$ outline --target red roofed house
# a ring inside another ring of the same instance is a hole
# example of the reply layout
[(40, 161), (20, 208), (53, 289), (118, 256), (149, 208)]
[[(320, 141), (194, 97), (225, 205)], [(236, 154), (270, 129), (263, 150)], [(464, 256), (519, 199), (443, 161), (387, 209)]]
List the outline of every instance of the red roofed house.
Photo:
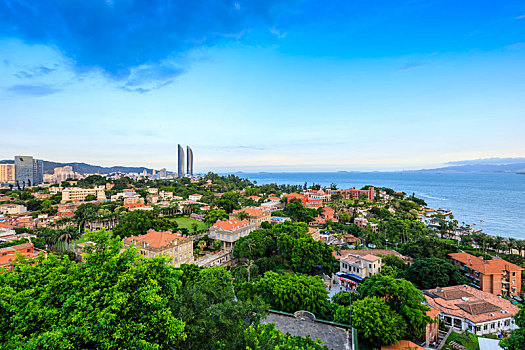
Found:
[(209, 237), (215, 240), (219, 240), (223, 242), (223, 249), (232, 250), (236, 241), (243, 237), (247, 236), (251, 232), (256, 229), (256, 223), (251, 223), (247, 220), (242, 220), (232, 219), (230, 220), (218, 221), (210, 228), (210, 232)]
[(193, 243), (191, 239), (182, 236), (180, 232), (174, 233), (171, 231), (156, 231), (151, 228), (145, 235), (135, 236), (124, 239), (124, 246), (133, 246), (138, 249), (139, 253), (140, 254), (147, 257), (153, 257), (161, 255), (172, 257), (170, 264), (178, 267), (182, 264), (192, 264), (194, 260), (193, 253)]
[(385, 345), (381, 346), (381, 350), (424, 350), (426, 349), (410, 341), (406, 340), (401, 340), (396, 343), (397, 344), (389, 345)]
[(521, 292), (521, 276), (523, 268), (502, 259), (485, 260), (467, 253), (462, 252), (458, 253), (449, 254), (453, 263), (461, 272), (467, 276), (474, 285), (483, 291), (497, 295), (510, 296), (520, 296)]
[(427, 290), (423, 292), (429, 306), (440, 311), (439, 316), (441, 322), (448, 326), (453, 327), (455, 331), (462, 332), (468, 331), (477, 335), (494, 334), (511, 331), (517, 328), (512, 317), (520, 310), (508, 300), (490, 293), (484, 292), (470, 286), (464, 285), (454, 286)]
[(248, 208), (243, 208), (239, 210), (234, 210), (230, 217), (232, 219), (238, 219), (239, 214), (242, 212), (246, 213), (248, 216), (248, 221), (251, 223), (255, 223), (257, 228), (261, 228), (262, 222), (266, 222), (270, 223), (271, 219), (271, 215), (269, 210), (264, 208), (250, 207), (246, 207)]
[(361, 195), (366, 197), (368, 200), (372, 200), (375, 198), (376, 192), (374, 188), (375, 187), (371, 187), (370, 186), (368, 190), (346, 189), (335, 190), (327, 189), (327, 193), (330, 194), (339, 193), (341, 194), (343, 198), (347, 199), (352, 198), (359, 198)]
[(297, 199), (301, 201), (302, 205), (308, 208), (317, 208), (322, 207), (323, 203), (323, 199), (321, 198), (317, 198), (317, 196), (312, 196), (308, 193), (301, 194), (295, 193), (289, 193), (291, 194), (284, 195), (282, 196), (287, 198), (287, 203), (290, 203), (292, 200)]
[(308, 234), (310, 234), (315, 241), (319, 241), (320, 239), (320, 230), (321, 229), (317, 228), (308, 227)]
[(7, 267), (11, 268), (12, 262), (16, 259), (17, 251), (23, 255), (27, 258), (33, 258), (38, 256), (38, 252), (35, 251), (33, 243), (30, 242), (0, 249), (0, 269)]

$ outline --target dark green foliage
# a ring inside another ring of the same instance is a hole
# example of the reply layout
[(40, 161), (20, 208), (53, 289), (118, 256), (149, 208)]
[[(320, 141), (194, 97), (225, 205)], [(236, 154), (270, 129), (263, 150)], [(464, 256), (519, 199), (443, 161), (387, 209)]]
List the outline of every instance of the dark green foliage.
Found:
[(332, 297), (332, 302), (343, 306), (349, 306), (351, 302), (352, 296), (350, 292), (345, 291), (341, 291), (337, 293)]
[(26, 238), (22, 238), (17, 240), (12, 241), (8, 241), (0, 243), (0, 249), (22, 244), (28, 243), (30, 241)]
[(466, 284), (469, 282), (449, 260), (434, 258), (421, 258), (415, 260), (413, 264), (407, 268), (405, 276), (410, 281), (416, 285), (420, 289), (431, 289), (437, 287), (445, 287), (455, 285)]
[(401, 250), (402, 254), (410, 256), (414, 258), (436, 258), (447, 259), (449, 254), (458, 252), (458, 248), (454, 245), (442, 240), (432, 237), (422, 237), (416, 241), (405, 243)]
[(91, 175), (83, 179), (79, 180), (78, 179), (77, 185), (78, 187), (85, 188), (93, 188), (97, 186), (105, 185), (108, 181), (106, 178), (100, 175)]
[(514, 316), (515, 324), (520, 328), (515, 330), (511, 334), (509, 338), (502, 340), (499, 344), (503, 349), (508, 350), (521, 350), (525, 349), (525, 309), (521, 308), (519, 312)]
[(157, 231), (177, 230), (177, 228), (172, 221), (166, 218), (161, 218), (151, 211), (136, 210), (128, 213), (120, 220), (118, 225), (113, 229), (113, 233), (121, 238), (146, 234), (149, 229), (153, 229)]
[(318, 216), (318, 212), (317, 210), (304, 207), (299, 200), (295, 199), (290, 201), (285, 207), (283, 211), (286, 216), (290, 217), (294, 221), (299, 222), (303, 222), (308, 223), (313, 221), (316, 216)]
[(309, 337), (305, 338), (288, 334), (290, 333), (283, 334), (276, 330), (274, 324), (263, 324), (255, 327), (251, 326), (244, 331), (244, 337), (246, 344), (246, 350), (273, 350), (277, 349), (282, 350), (296, 350), (300, 349), (307, 350), (329, 350), (326, 346), (322, 345), (322, 342), (314, 340)]
[(102, 232), (90, 238), (97, 243), (97, 249), (87, 252), (85, 263), (77, 264), (66, 258), (59, 260), (51, 254), (48, 259), (39, 258), (37, 264), (23, 261), (16, 265), (13, 272), (0, 273), (0, 292), (3, 296), (0, 305), (0, 342), (4, 348), (44, 349), (84, 349), (91, 348), (152, 349), (175, 344), (185, 338), (184, 323), (176, 319), (169, 307), (180, 287), (179, 277), (180, 273), (165, 263), (163, 258), (143, 259), (133, 249), (119, 253), (123, 244), (118, 240), (110, 239), (106, 233)]

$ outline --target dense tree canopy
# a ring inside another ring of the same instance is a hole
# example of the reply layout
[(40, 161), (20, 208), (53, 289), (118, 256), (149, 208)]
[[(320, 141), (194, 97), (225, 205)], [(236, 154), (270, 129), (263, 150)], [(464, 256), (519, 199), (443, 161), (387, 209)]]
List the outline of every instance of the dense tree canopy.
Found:
[(96, 243), (96, 248), (87, 253), (85, 263), (77, 264), (65, 257), (61, 260), (51, 255), (48, 259), (40, 258), (37, 264), (22, 262), (16, 265), (13, 272), (0, 273), (0, 292), (3, 296), (0, 305), (0, 342), (7, 348), (33, 348), (72, 349), (89, 348), (156, 349), (180, 342), (185, 338), (184, 323), (176, 318), (170, 308), (180, 284), (180, 273), (165, 263), (163, 258), (142, 259), (133, 249), (119, 253), (123, 244), (118, 240), (110, 239), (107, 233), (102, 232), (90, 238)]
[(468, 281), (450, 261), (450, 260), (435, 258), (423, 258), (419, 259), (416, 259), (412, 265), (408, 267), (405, 274), (407, 279), (415, 284), (420, 289), (429, 289), (437, 287), (443, 287), (468, 283)]
[(121, 237), (121, 238), (146, 234), (149, 229), (153, 229), (158, 231), (173, 230), (177, 230), (178, 226), (175, 221), (171, 221), (166, 218), (161, 218), (151, 211), (135, 210), (128, 213), (120, 220), (117, 226), (113, 229), (113, 233)]

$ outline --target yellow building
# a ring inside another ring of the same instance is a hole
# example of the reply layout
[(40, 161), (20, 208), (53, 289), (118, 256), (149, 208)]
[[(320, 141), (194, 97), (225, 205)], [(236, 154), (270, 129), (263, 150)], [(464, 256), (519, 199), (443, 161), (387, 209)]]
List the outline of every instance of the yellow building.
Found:
[(106, 200), (105, 191), (104, 185), (93, 189), (87, 189), (75, 187), (71, 188), (65, 188), (62, 192), (62, 202), (75, 201), (83, 201), (89, 195), (94, 195), (97, 200)]
[(145, 235), (127, 237), (124, 242), (125, 246), (133, 246), (138, 249), (138, 253), (146, 257), (153, 257), (163, 255), (172, 257), (170, 264), (176, 267), (180, 267), (181, 264), (191, 264), (194, 262), (193, 249), (193, 244), (192, 239), (182, 236), (179, 232), (175, 233), (171, 231), (165, 231), (161, 232), (150, 229)]
[(14, 164), (0, 164), (0, 183), (14, 183), (15, 181), (15, 168)]

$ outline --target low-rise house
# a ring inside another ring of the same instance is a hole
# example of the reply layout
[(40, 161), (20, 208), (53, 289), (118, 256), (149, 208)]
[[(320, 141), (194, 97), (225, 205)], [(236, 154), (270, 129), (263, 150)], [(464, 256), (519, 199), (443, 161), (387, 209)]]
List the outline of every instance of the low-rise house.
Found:
[(219, 240), (223, 242), (223, 249), (228, 250), (232, 250), (236, 241), (238, 241), (242, 237), (244, 237), (257, 228), (255, 223), (251, 223), (247, 220), (241, 220), (233, 219), (231, 220), (217, 221), (210, 229), (209, 237), (215, 240)]
[(429, 306), (440, 311), (439, 318), (441, 323), (453, 328), (457, 331), (462, 332), (466, 331), (477, 335), (492, 334), (497, 334), (514, 330), (516, 326), (513, 318), (519, 310), (519, 308), (506, 299), (487, 292), (482, 291), (470, 286), (464, 285), (455, 286), (425, 290), (424, 295)]
[(19, 215), (27, 212), (27, 208), (23, 205), (17, 204), (2, 204), (4, 205), (0, 205), (0, 213), (7, 215)]
[(194, 262), (193, 249), (193, 243), (191, 239), (187, 237), (183, 237), (180, 232), (174, 233), (171, 231), (157, 231), (150, 229), (145, 235), (133, 236), (125, 239), (124, 242), (125, 246), (133, 246), (138, 249), (138, 253), (146, 257), (153, 257), (163, 255), (171, 257), (170, 264), (178, 267), (182, 264), (191, 264)]
[(34, 258), (38, 256), (40, 250), (35, 249), (33, 243), (29, 242), (26, 243), (0, 249), (0, 268), (11, 268), (13, 262), (16, 258), (18, 252), (23, 255), (27, 258)]
[(281, 224), (286, 222), (287, 221), (291, 221), (291, 218), (287, 217), (282, 217), (272, 216), (270, 220), (270, 223), (275, 225), (276, 224)]
[(369, 254), (362, 256), (350, 254), (344, 258), (340, 259), (340, 272), (357, 275), (362, 279), (369, 277), (380, 272), (382, 267), (382, 261), (381, 257)]
[(264, 208), (258, 207), (246, 207), (248, 208), (243, 208), (239, 210), (234, 210), (230, 216), (230, 219), (238, 219), (240, 214), (244, 212), (248, 216), (247, 220), (251, 223), (255, 224), (257, 228), (261, 228), (262, 222), (266, 222), (270, 223), (271, 219), (271, 215), (270, 211)]
[(201, 194), (193, 194), (188, 197), (188, 198), (190, 201), (194, 201), (197, 202), (201, 200), (202, 196)]
[(361, 228), (367, 228), (369, 225), (373, 232), (377, 232), (378, 228), (378, 224), (369, 222), (367, 218), (363, 217), (358, 217), (354, 219), (354, 224)]
[(308, 234), (310, 234), (314, 240), (319, 241), (320, 239), (320, 229), (318, 228), (308, 227)]
[(376, 193), (374, 187), (370, 187), (366, 190), (349, 189), (345, 189), (335, 190), (327, 189), (327, 193), (331, 195), (335, 194), (336, 193), (341, 194), (342, 197), (346, 199), (353, 198), (359, 198), (362, 196), (369, 200), (374, 200)]
[(93, 189), (88, 189), (76, 187), (72, 187), (63, 189), (62, 194), (62, 202), (75, 201), (84, 201), (88, 195), (93, 195), (98, 200), (106, 200), (105, 191), (105, 186), (100, 186)]
[(149, 203), (145, 204), (141, 203), (133, 203), (131, 204), (125, 204), (124, 206), (126, 209), (127, 207), (129, 211), (142, 210), (152, 211), (153, 209), (153, 208)]
[(513, 297), (515, 296), (519, 297), (521, 293), (521, 276), (523, 268), (502, 259), (495, 258), (491, 260), (485, 260), (467, 253), (461, 252), (457, 253), (449, 254), (453, 264), (467, 277), (470, 279), (471, 283), (481, 290), (490, 293), (497, 295), (509, 296)]

